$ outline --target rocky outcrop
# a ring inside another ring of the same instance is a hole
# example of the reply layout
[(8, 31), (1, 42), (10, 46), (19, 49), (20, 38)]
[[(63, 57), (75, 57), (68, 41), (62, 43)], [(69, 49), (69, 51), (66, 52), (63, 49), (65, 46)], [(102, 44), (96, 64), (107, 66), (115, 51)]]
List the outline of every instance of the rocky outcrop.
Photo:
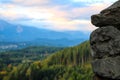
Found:
[(109, 26), (113, 26), (117, 28), (120, 28), (120, 0), (118, 1), (111, 6), (104, 10), (100, 12), (100, 14), (93, 15), (91, 18), (92, 21), (91, 21), (93, 25), (97, 26), (98, 27)]
[(93, 58), (92, 65), (93, 71), (95, 74), (94, 80), (120, 80), (120, 0), (118, 1), (111, 6), (104, 10), (100, 12), (100, 14), (93, 15), (91, 18), (91, 20), (92, 24), (99, 28), (92, 32), (91, 36), (90, 37), (90, 43), (92, 51)]

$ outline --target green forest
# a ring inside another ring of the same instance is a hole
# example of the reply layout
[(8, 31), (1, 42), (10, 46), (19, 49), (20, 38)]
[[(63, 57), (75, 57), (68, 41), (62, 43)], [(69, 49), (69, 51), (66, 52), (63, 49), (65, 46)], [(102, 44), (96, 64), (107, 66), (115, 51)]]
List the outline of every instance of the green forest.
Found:
[[(3, 56), (6, 56), (9, 52), (9, 56), (7, 56), (6, 59), (4, 59), (5, 57), (1, 58), (0, 61), (0, 80), (92, 80), (93, 73), (91, 68), (90, 61), (91, 63), (90, 46), (88, 41), (87, 41), (77, 46), (65, 48), (53, 48), (49, 50), (49, 49), (45, 47), (43, 48), (38, 48), (32, 47), (16, 51), (4, 52), (0, 53), (0, 57), (2, 57), (6, 52), (6, 55)], [(21, 61), (15, 62), (9, 62), (8, 58), (9, 59), (15, 61), (17, 60), (15, 59), (19, 59)], [(41, 58), (41, 53), (44, 53), (44, 58)], [(33, 54), (37, 55), (37, 57), (35, 58), (31, 58), (35, 56)], [(5, 63), (5, 61), (7, 58), (8, 62), (6, 61)], [(10, 55), (12, 58), (9, 58)], [(22, 54), (20, 53), (24, 53), (24, 55)], [(44, 50), (43, 51), (43, 52), (40, 51)], [(17, 55), (19, 54), (20, 56)], [(31, 52), (30, 50), (31, 48)], [(38, 53), (40, 54), (37, 54)]]
[(38, 60), (42, 60), (51, 54), (55, 52), (59, 51), (63, 49), (62, 47), (54, 47), (40, 46), (41, 47), (34, 46), (30, 46), (32, 47), (28, 47), (20, 50), (15, 50), (3, 52), (0, 52), (0, 62), (6, 64), (7, 65), (11, 64), (14, 65), (18, 65), (20, 63), (29, 62), (33, 62)]

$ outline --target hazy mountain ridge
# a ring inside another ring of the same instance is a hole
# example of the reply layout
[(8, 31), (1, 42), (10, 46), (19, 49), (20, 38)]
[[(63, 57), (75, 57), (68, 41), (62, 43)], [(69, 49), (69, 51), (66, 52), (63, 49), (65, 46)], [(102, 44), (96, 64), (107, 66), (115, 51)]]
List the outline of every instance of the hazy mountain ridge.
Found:
[(89, 35), (88, 34), (90, 33), (84, 34), (83, 32), (77, 31), (68, 31), (60, 32), (54, 31), (43, 29), (41, 29), (33, 27), (26, 26), (20, 25), (15, 25), (7, 22), (3, 20), (0, 20), (0, 42), (29, 42), (33, 44), (35, 43), (36, 44), (35, 42), (37, 42), (38, 45), (45, 45), (60, 46), (58, 45), (63, 46), (68, 46), (75, 45), (85, 40), (87, 40)]

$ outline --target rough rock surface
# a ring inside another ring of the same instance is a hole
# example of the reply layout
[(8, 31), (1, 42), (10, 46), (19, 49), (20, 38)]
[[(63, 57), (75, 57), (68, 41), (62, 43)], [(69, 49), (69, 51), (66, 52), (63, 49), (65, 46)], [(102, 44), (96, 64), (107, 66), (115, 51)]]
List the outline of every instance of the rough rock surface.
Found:
[(109, 57), (102, 59), (97, 59), (92, 62), (94, 74), (95, 72), (96, 74), (101, 76), (104, 77), (114, 79), (120, 79), (120, 56), (116, 56), (118, 57)]
[(120, 31), (116, 28), (115, 28), (112, 26), (108, 26), (106, 27), (98, 28), (97, 30), (93, 31), (90, 38), (90, 42), (93, 53), (94, 54), (92, 54), (94, 58), (100, 58), (112, 56), (120, 55)]
[(100, 12), (100, 14), (93, 15), (91, 18), (91, 20), (92, 24), (99, 28), (92, 32), (91, 36), (90, 37), (90, 43), (92, 51), (93, 58), (92, 63), (93, 73), (94, 71), (95, 75), (93, 79), (94, 80), (120, 80), (120, 0), (118, 1), (109, 7), (104, 10)]
[(93, 15), (91, 18), (91, 20), (92, 24), (98, 27), (109, 26), (114, 26), (118, 28), (119, 30), (120, 28), (120, 0), (118, 1), (111, 6), (104, 10), (100, 12), (100, 14)]

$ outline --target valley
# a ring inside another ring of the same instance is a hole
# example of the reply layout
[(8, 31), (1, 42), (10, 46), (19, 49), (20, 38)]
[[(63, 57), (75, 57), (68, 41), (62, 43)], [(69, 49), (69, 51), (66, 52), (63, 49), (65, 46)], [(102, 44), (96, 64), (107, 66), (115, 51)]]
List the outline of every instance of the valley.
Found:
[(44, 29), (37, 28), (29, 26), (11, 24), (3, 20), (0, 20), (0, 80), (91, 80), (93, 74), (90, 63), (91, 60), (90, 49), (89, 41), (85, 41), (89, 39), (89, 33), (85, 33), (78, 31), (64, 31), (60, 32)]
[(93, 75), (90, 63), (91, 59), (90, 48), (89, 42), (87, 41), (79, 45), (72, 47), (65, 48), (57, 47), (29, 47), (24, 49), (12, 51), (2, 52), (0, 54), (0, 75), (0, 80), (37, 80), (92, 80), (92, 75)]

